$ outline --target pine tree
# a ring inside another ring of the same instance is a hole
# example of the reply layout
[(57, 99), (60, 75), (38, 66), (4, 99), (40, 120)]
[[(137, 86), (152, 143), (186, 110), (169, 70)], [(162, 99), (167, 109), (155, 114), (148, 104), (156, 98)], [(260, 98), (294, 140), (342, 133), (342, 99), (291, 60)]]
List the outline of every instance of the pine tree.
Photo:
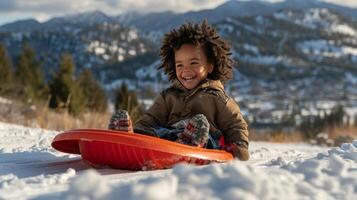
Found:
[(124, 82), (119, 89), (118, 87), (115, 92), (115, 100), (114, 105), (116, 110), (120, 109), (124, 109), (128, 107), (128, 102), (127, 98), (129, 95), (129, 91), (127, 86)]
[(13, 76), (12, 65), (10, 60), (7, 54), (6, 47), (2, 44), (0, 43), (0, 86), (0, 95), (8, 94), (10, 91), (12, 86)]
[(334, 120), (333, 124), (337, 126), (342, 126), (343, 124), (343, 119), (346, 114), (346, 113), (342, 105), (337, 105), (339, 106), (335, 106), (332, 110), (332, 114), (330, 115), (332, 115)]
[(17, 66), (15, 73), (16, 79), (17, 80), (16, 89), (19, 94), (24, 100), (32, 102), (33, 101), (46, 100), (48, 93), (48, 89), (46, 85), (44, 80), (40, 62), (36, 58), (36, 54), (34, 50), (27, 44), (23, 44), (22, 50)]
[(50, 97), (49, 107), (56, 109), (65, 109), (70, 113), (76, 116), (80, 114), (84, 109), (85, 106), (83, 93), (79, 85), (76, 81), (74, 77), (75, 67), (72, 57), (68, 54), (63, 54), (61, 57), (59, 69), (58, 73), (54, 75), (49, 85), (50, 87), (51, 99)]
[(102, 112), (106, 111), (107, 107), (107, 98), (105, 92), (102, 88), (100, 84), (95, 80), (90, 70), (86, 69), (87, 70), (84, 70), (80, 76), (78, 81), (81, 88), (83, 92), (85, 99), (85, 107), (90, 110), (98, 112)]
[(129, 113), (131, 117), (131, 118), (134, 122), (140, 117), (143, 112), (143, 109), (141, 105), (139, 104), (138, 99), (135, 92), (131, 91), (129, 91), (127, 85), (124, 83), (123, 83), (120, 88), (117, 89), (115, 93), (116, 95), (114, 104), (116, 110), (121, 109), (127, 110)]

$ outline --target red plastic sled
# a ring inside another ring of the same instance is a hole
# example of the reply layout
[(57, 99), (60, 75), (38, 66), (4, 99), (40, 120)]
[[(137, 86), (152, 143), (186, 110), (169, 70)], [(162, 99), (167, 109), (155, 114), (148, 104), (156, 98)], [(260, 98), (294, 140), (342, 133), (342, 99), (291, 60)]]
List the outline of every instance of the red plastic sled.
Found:
[(175, 164), (182, 162), (193, 163), (199, 165), (203, 165), (212, 162), (226, 162), (232, 160), (233, 156), (229, 153), (225, 151), (207, 149), (185, 145), (154, 137), (138, 134), (131, 134), (124, 132), (108, 130), (88, 129), (77, 129), (64, 132), (56, 136), (52, 143), (52, 147), (62, 152), (76, 154), (81, 154), (82, 158), (94, 166), (109, 166), (115, 168), (129, 170), (146, 170), (172, 168)]

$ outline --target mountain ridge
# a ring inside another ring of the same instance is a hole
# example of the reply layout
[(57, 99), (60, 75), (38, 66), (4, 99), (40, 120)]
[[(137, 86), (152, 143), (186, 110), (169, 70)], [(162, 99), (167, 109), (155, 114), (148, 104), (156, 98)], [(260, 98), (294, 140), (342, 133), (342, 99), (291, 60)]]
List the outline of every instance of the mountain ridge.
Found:
[(156, 12), (145, 14), (133, 11), (116, 16), (111, 16), (107, 15), (101, 11), (92, 11), (52, 18), (46, 22), (29, 24), (28, 27), (24, 27), (24, 22), (29, 20), (22, 20), (5, 24), (0, 27), (0, 32), (25, 30), (33, 30), (51, 27), (51, 24), (61, 24), (61, 22), (71, 22), (77, 24), (90, 21), (93, 22), (104, 22), (117, 23), (128, 26), (134, 27), (143, 31), (151, 31), (155, 30), (166, 31), (186, 21), (201, 21), (204, 19), (208, 19), (210, 23), (214, 23), (228, 17), (235, 17), (261, 15), (271, 14), (272, 13), (284, 9), (291, 9), (304, 10), (310, 8), (326, 8), (338, 12), (347, 17), (357, 20), (357, 9), (317, 0), (287, 0), (280, 2), (246, 1), (238, 1), (230, 0), (212, 9), (207, 9), (196, 11), (190, 11), (183, 13), (174, 13), (171, 11)]

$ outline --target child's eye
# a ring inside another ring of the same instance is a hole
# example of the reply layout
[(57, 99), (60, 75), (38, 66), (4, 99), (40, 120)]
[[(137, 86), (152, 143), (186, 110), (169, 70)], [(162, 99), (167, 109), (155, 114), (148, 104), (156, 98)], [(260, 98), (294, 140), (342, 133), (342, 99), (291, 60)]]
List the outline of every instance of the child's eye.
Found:
[(200, 63), (197, 62), (191, 62), (191, 65), (196, 65)]
[(183, 66), (182, 64), (177, 64), (176, 67), (179, 68)]

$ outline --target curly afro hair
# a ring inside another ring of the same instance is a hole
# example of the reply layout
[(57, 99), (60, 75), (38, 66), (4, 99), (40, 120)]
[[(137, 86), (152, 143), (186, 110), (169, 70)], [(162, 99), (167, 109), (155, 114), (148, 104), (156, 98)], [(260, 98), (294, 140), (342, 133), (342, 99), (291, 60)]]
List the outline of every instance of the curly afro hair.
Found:
[(182, 25), (177, 29), (178, 30), (174, 29), (164, 35), (163, 42), (160, 50), (161, 64), (158, 68), (163, 69), (165, 73), (169, 78), (172, 81), (176, 79), (175, 59), (175, 50), (179, 49), (183, 44), (192, 44), (196, 46), (202, 46), (205, 51), (207, 58), (209, 63), (213, 64), (214, 68), (212, 73), (208, 74), (208, 78), (212, 80), (219, 80), (225, 83), (232, 78), (233, 70), (232, 66), (234, 62), (230, 57), (231, 54), (229, 45), (225, 41), (221, 39), (216, 30), (208, 24), (207, 20), (205, 20), (200, 24), (196, 24), (189, 22)]

